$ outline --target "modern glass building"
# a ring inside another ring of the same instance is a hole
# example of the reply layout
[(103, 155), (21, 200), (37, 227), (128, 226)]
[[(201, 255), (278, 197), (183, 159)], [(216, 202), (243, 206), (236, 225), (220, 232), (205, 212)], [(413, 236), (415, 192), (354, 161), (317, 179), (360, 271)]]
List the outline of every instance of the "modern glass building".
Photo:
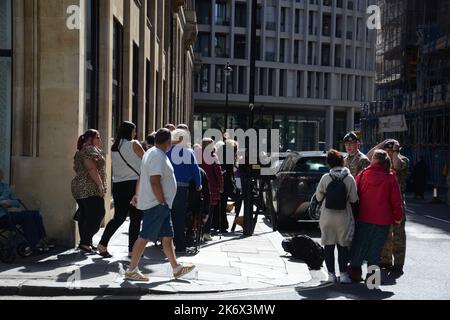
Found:
[[(367, 9), (373, 0), (294, 0), (285, 1), (264, 0), (257, 3), (257, 44), (255, 126), (281, 129), (281, 149), (304, 150), (313, 150), (340, 146), (340, 141), (346, 131), (356, 129), (362, 104), (373, 99), (374, 93), (376, 30), (370, 30), (366, 27)], [(194, 102), (196, 126), (201, 129), (247, 127), (249, 119), (248, 97), (250, 84), (250, 41), (251, 1), (235, 0), (195, 0), (195, 6), (198, 18), (199, 34), (194, 50), (202, 56), (203, 66), (195, 76), (194, 91)], [(228, 78), (223, 70), (228, 60), (234, 70)], [(226, 83), (228, 79), (229, 107), (226, 111)], [(225, 117), (229, 121), (225, 127)]]

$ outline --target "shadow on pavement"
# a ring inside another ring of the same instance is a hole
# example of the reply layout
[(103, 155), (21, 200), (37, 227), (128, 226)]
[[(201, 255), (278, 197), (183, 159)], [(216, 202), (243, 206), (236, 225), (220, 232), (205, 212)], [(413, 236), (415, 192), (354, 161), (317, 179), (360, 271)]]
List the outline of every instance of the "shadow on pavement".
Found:
[(338, 299), (342, 298), (354, 300), (382, 300), (390, 298), (395, 294), (389, 291), (383, 291), (379, 289), (369, 290), (365, 285), (361, 284), (351, 284), (347, 285), (333, 284), (335, 285), (325, 286), (314, 289), (296, 288), (296, 291), (301, 298), (308, 300), (315, 300)]

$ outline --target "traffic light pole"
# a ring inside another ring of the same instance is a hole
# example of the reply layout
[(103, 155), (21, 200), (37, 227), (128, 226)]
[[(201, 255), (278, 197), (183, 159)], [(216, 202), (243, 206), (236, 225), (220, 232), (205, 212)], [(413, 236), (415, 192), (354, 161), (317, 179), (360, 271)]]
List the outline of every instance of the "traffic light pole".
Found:
[[(257, 0), (251, 0), (252, 3), (251, 8), (251, 34), (250, 67), (250, 79), (249, 98), (250, 120), (249, 127), (252, 129), (254, 125), (253, 112), (255, 104), (255, 95), (256, 83), (255, 79), (256, 59), (256, 37), (257, 2)], [(244, 236), (252, 236), (254, 231), (253, 214), (253, 201), (252, 178), (252, 165), (249, 160), (250, 160), (249, 148), (250, 140), (246, 144), (246, 155), (245, 164), (247, 168), (246, 173), (244, 210)]]

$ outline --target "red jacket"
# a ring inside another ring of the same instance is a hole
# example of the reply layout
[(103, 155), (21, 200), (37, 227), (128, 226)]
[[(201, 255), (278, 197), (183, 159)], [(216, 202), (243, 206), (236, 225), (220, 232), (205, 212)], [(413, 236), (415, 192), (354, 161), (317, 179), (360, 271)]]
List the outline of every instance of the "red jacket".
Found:
[(361, 172), (356, 179), (360, 205), (358, 220), (362, 222), (379, 225), (390, 225), (397, 221), (402, 220), (404, 214), (403, 207), (402, 198), (399, 185), (393, 173), (387, 173), (381, 165), (370, 165), (367, 169)]
[(218, 200), (220, 197), (220, 191), (223, 190), (224, 186), (223, 176), (219, 160), (215, 154), (213, 155), (214, 163), (208, 164), (203, 157), (200, 167), (205, 171), (208, 178), (209, 185), (209, 189), (211, 196), (210, 200), (210, 204), (213, 206), (218, 204)]

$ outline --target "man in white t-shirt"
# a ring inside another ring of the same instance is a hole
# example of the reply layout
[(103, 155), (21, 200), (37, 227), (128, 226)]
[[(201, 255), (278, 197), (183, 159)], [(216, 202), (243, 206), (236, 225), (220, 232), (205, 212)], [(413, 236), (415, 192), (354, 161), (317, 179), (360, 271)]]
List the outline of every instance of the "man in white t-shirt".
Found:
[(162, 241), (163, 250), (173, 269), (173, 274), (176, 279), (194, 270), (195, 266), (190, 264), (188, 265), (179, 264), (176, 259), (173, 241), (174, 233), (171, 217), (171, 209), (177, 190), (177, 186), (173, 168), (166, 154), (171, 147), (171, 132), (167, 129), (161, 129), (156, 133), (155, 140), (155, 147), (147, 151), (142, 160), (140, 181), (137, 188), (133, 203), (138, 209), (143, 211), (142, 231), (139, 238), (134, 245), (132, 257), (128, 271), (125, 274), (125, 279), (133, 281), (149, 281), (149, 277), (142, 274), (138, 269), (138, 265), (141, 257), (145, 250), (147, 244), (151, 242), (155, 243), (161, 237)]

